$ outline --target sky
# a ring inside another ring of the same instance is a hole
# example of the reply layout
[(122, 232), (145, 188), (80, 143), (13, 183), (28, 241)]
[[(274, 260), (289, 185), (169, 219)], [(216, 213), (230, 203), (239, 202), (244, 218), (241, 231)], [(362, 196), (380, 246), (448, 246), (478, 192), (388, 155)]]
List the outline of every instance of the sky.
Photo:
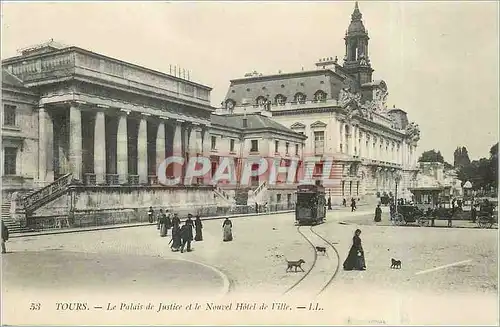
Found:
[[(226, 94), (230, 80), (255, 70), (264, 74), (315, 69), (314, 64), (321, 57), (344, 57), (344, 37), (354, 6), (354, 1), (308, 2), (74, 2), (2, 2), (2, 58), (17, 55), (17, 49), (45, 42), (52, 38), (64, 44), (77, 46), (119, 59), (168, 73), (170, 65), (176, 65), (190, 71), (190, 79), (212, 87), (212, 105), (218, 106)], [(419, 124), (421, 132), (419, 152), (432, 149), (440, 150), (446, 161), (453, 163), (453, 152), (459, 146), (466, 146), (472, 160), (488, 156), (490, 147), (498, 141), (499, 65), (498, 2), (463, 1), (427, 2), (394, 1), (388, 2), (360, 1), (359, 6), (370, 37), (369, 54), (375, 79), (383, 79), (389, 88), (388, 107), (396, 106), (406, 111), (410, 120)]]

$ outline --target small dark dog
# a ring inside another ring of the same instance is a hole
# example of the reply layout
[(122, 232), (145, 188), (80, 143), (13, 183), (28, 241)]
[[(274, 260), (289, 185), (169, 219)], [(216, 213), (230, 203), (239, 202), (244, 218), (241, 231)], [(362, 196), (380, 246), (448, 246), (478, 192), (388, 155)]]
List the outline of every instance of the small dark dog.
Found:
[(393, 257), (391, 260), (391, 264), (392, 263), (390, 268), (395, 269), (401, 269), (401, 264), (402, 266), (401, 260), (395, 260)]
[(301, 266), (301, 265), (306, 262), (302, 259), (301, 259), (297, 261), (290, 261), (286, 260), (287, 262), (287, 267), (286, 272), (293, 270), (291, 269), (294, 268), (296, 273), (298, 268), (299, 269), (304, 272), (304, 271)]
[(315, 248), (318, 253), (322, 253), (326, 255), (326, 247), (324, 247), (316, 246)]

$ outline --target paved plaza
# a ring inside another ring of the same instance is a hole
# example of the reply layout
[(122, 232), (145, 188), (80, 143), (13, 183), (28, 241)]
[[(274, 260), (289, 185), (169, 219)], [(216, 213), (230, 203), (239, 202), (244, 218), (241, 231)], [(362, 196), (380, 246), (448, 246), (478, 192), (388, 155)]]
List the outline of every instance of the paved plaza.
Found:
[[(345, 209), (330, 211), (325, 224), (314, 227), (314, 231), (332, 244), (339, 253), (327, 248), (327, 255), (315, 254), (311, 246), (296, 229), (293, 213), (232, 219), (234, 242), (222, 242), (222, 220), (204, 221), (204, 241), (192, 243), (194, 251), (184, 254), (171, 252), (168, 244), (170, 237), (162, 238), (154, 225), (109, 230), (13, 238), (8, 243), (8, 253), (2, 257), (4, 298), (25, 291), (42, 293), (51, 290), (60, 290), (76, 296), (84, 291), (105, 295), (117, 291), (131, 293), (152, 294), (215, 295), (227, 292), (229, 297), (254, 296), (278, 297), (297, 283), (305, 273), (286, 273), (285, 259), (293, 260), (304, 259), (306, 273), (314, 263), (315, 267), (301, 283), (309, 289), (285, 294), (286, 300), (295, 301), (306, 295), (315, 296), (330, 278), (332, 283), (317, 298), (334, 307), (337, 315), (331, 315), (325, 321), (332, 323), (345, 323), (347, 312), (351, 323), (368, 323), (368, 319), (382, 319), (387, 323), (495, 323), (497, 319), (498, 238), (496, 229), (408, 227), (387, 225), (387, 212), (382, 217), (386, 221), (379, 226), (374, 225), (371, 210), (361, 208), (359, 212), (352, 213)], [(366, 259), (367, 271), (342, 271), (341, 266), (351, 246), (353, 231), (360, 227)], [(373, 317), (360, 317), (353, 309), (363, 303), (363, 314), (368, 315), (373, 307)], [(389, 269), (391, 257), (402, 261), (402, 269)], [(308, 227), (300, 227), (305, 236)]]

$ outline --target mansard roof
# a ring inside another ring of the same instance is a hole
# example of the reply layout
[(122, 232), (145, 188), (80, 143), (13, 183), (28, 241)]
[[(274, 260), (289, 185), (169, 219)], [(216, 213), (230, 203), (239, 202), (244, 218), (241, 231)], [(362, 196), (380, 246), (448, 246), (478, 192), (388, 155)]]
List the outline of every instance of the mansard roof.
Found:
[(316, 92), (319, 91), (325, 92), (328, 98), (332, 98), (332, 85), (343, 83), (344, 78), (330, 69), (320, 69), (322, 70), (305, 71), (283, 74), (260, 76), (253, 76), (245, 78), (232, 80), (225, 100), (231, 99), (234, 100), (237, 106), (242, 104), (243, 99), (249, 100), (253, 104), (260, 95), (274, 102), (276, 96), (281, 95), (287, 99), (287, 102), (293, 101), (296, 94), (301, 93), (305, 95), (307, 100), (313, 99)]
[[(268, 117), (261, 115), (258, 113), (253, 113), (249, 114), (245, 114), (220, 115), (212, 114), (211, 117), (211, 125), (217, 125), (234, 129), (238, 129), (242, 132), (252, 132), (258, 130), (266, 130), (277, 131), (287, 133), (305, 139), (305, 136), (294, 131), (290, 129)], [(243, 127), (243, 119), (246, 115), (247, 123), (247, 127)]]

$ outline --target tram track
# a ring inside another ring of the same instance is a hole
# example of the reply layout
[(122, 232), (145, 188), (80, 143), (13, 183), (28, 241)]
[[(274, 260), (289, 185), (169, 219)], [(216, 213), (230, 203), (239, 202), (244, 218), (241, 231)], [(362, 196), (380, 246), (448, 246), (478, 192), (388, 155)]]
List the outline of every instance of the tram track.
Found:
[[(340, 263), (340, 257), (338, 252), (334, 245), (314, 230), (314, 226), (310, 226), (306, 230), (306, 226), (298, 226), (297, 231), (310, 245), (314, 253), (314, 258), (310, 267), (298, 281), (286, 290), (283, 294), (287, 294), (293, 291), (296, 292), (300, 290), (309, 293), (313, 289), (319, 288), (319, 290), (315, 295), (319, 295), (328, 288), (338, 274)], [(329, 260), (318, 260), (319, 256), (315, 246), (325, 246), (327, 249), (327, 253), (325, 256)], [(333, 270), (333, 272), (327, 280), (325, 277), (324, 271)], [(329, 255), (333, 253), (335, 254), (335, 258), (331, 258)], [(335, 265), (335, 269), (331, 269), (331, 265)]]

